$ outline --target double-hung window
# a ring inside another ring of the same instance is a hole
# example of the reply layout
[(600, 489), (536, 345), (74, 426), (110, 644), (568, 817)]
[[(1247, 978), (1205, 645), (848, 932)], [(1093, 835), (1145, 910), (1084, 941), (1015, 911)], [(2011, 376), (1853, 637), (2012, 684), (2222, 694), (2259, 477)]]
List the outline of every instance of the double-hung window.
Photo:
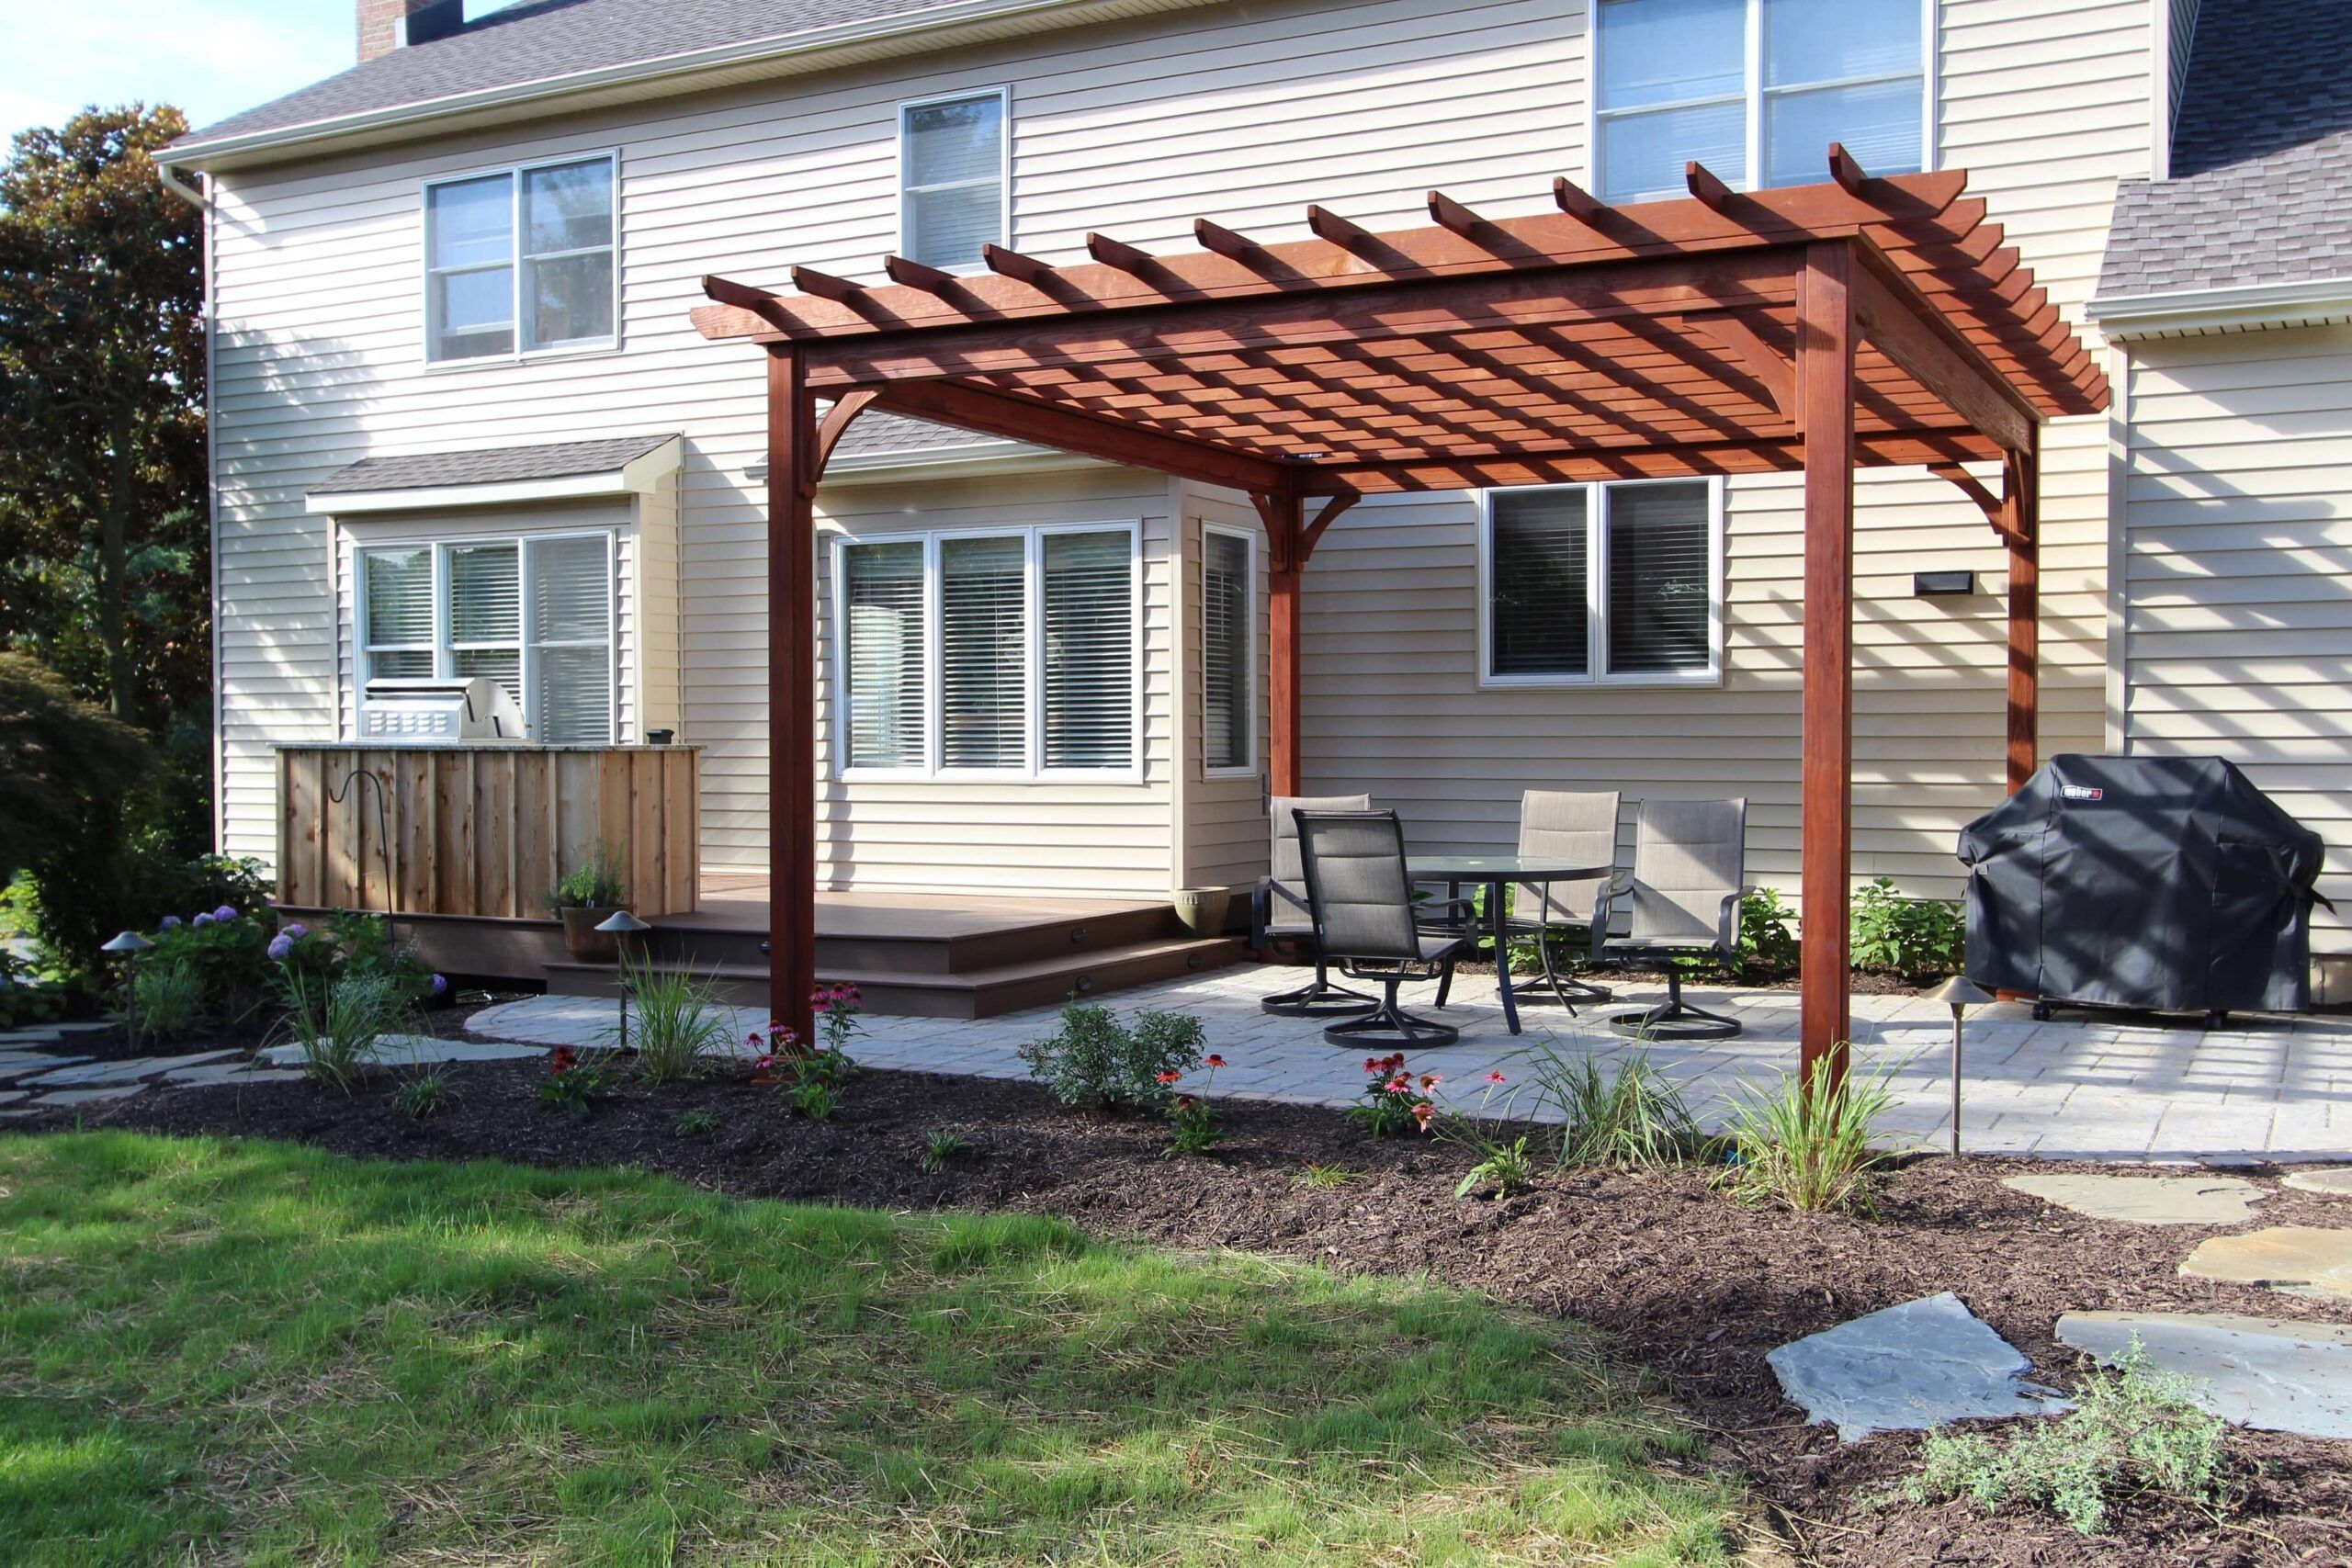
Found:
[(1207, 772), (1254, 772), (1256, 762), (1254, 541), (1252, 536), (1210, 527), (1204, 532), (1202, 593), (1203, 697), (1203, 761)]
[(1826, 148), (1840, 141), (1871, 174), (1916, 173), (1927, 166), (1928, 108), (1924, 0), (1600, 0), (1595, 16), (1594, 185), (1602, 200), (1626, 202), (1682, 195), (1685, 162), (1696, 159), (1734, 186), (1751, 189), (1825, 179)]
[(1007, 243), (1007, 97), (1000, 89), (900, 107), (900, 254), (912, 261), (944, 269), (965, 269), (982, 265), (982, 243)]
[(523, 712), (530, 739), (550, 744), (608, 743), (615, 739), (614, 625), (614, 540), (608, 533), (361, 547), (356, 553), (359, 682), (388, 678), (424, 679), (490, 678), (504, 687)]
[(434, 183), (425, 186), (426, 357), (431, 362), (454, 362), (553, 351), (611, 347), (616, 344), (616, 290), (614, 159), (601, 155)]
[(835, 770), (848, 776), (1131, 777), (1138, 766), (1139, 633), (1137, 532), (1130, 524), (839, 539), (832, 561)]
[(1481, 518), (1481, 680), (1495, 686), (1711, 682), (1720, 673), (1721, 482), (1700, 479), (1565, 486), (1487, 492)]

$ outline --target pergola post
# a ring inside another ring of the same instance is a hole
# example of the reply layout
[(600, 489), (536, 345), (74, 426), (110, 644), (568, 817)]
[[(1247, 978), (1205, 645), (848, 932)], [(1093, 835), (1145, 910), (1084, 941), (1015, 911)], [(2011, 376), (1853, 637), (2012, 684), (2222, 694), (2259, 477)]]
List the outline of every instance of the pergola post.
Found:
[(1849, 930), (1852, 733), (1851, 715), (1855, 321), (1851, 294), (1852, 252), (1842, 243), (1809, 245), (1799, 276), (1796, 316), (1797, 383), (1804, 456), (1804, 539), (1801, 807), (1801, 1080), (1836, 1091), (1844, 1083), (1850, 1031)]
[(1302, 544), (1302, 502), (1296, 494), (1252, 496), (1267, 531), (1269, 546), (1269, 647), (1268, 660), (1269, 743), (1269, 794), (1279, 796), (1302, 795), (1302, 735), (1300, 672), (1302, 649), (1300, 592), (1304, 565)]
[(813, 504), (820, 466), (816, 453), (814, 408), (802, 354), (791, 345), (775, 345), (768, 350), (768, 536), (770, 808), (769, 1007), (773, 1022), (793, 1031), (805, 1050), (814, 1040), (817, 725), (815, 709), (814, 545)]
[(2007, 792), (2014, 795), (2029, 782), (2038, 767), (2039, 681), (2039, 445), (2037, 428), (2031, 446), (2005, 452), (2002, 529), (2007, 555)]

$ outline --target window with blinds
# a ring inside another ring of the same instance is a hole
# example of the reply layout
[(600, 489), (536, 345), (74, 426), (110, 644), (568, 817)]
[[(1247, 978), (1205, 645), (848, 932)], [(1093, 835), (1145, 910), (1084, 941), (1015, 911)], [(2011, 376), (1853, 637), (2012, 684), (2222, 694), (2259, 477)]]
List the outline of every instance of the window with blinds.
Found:
[(1712, 680), (1719, 670), (1720, 626), (1715, 583), (1721, 525), (1719, 490), (1708, 480), (1555, 487), (1488, 494), (1482, 536), (1485, 598), (1481, 678), (1488, 684), (1561, 684), (1598, 681), (1633, 683)]
[(990, 91), (952, 99), (903, 106), (900, 112), (901, 175), (900, 253), (912, 260), (943, 269), (979, 265), (983, 243), (1007, 243), (1006, 159), (1006, 96), (1000, 91)]
[(1211, 529), (1204, 533), (1202, 616), (1204, 765), (1210, 770), (1246, 770), (1254, 768), (1254, 591), (1251, 539), (1247, 536)]
[(504, 687), (524, 713), (530, 738), (549, 744), (607, 744), (617, 738), (614, 660), (614, 539), (609, 533), (366, 548), (357, 551), (359, 678), (489, 678)]
[(1041, 528), (998, 534), (960, 533), (840, 541), (833, 556), (833, 665), (837, 715), (836, 771), (924, 775), (984, 772), (1022, 779), (1050, 773), (1124, 773), (1136, 767), (1136, 530), (1122, 525), (1078, 529)]

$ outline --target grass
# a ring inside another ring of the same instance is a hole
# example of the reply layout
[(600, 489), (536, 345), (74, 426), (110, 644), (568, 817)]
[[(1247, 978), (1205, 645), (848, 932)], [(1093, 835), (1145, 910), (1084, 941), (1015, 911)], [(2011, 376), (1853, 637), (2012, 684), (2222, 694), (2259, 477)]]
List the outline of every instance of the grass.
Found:
[(1734, 1493), (1666, 1470), (1697, 1450), (1663, 1405), (1605, 1369), (1581, 1333), (1420, 1282), (1356, 1279), (1235, 1255), (1197, 1258), (1087, 1242), (1060, 1224), (1027, 1217), (912, 1216), (726, 1199), (635, 1173), (354, 1161), (282, 1144), (81, 1134), (0, 1139), (0, 1530), (15, 1563), (383, 1561), (911, 1564), (1720, 1563)]

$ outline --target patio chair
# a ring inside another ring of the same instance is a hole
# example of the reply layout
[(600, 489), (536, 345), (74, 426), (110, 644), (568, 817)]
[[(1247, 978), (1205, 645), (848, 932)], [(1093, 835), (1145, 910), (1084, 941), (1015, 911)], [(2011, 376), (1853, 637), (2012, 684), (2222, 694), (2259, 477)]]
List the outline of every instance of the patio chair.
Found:
[[(1443, 1007), (1455, 959), (1471, 943), (1469, 902), (1417, 900), (1408, 867), (1401, 825), (1395, 812), (1321, 812), (1295, 810), (1300, 857), (1319, 953), (1351, 978), (1377, 982), (1385, 988), (1382, 1001), (1357, 1015), (1326, 1026), (1324, 1037), (1334, 1043), (1439, 1047), (1455, 1043), (1460, 1032), (1453, 1026), (1404, 1012), (1398, 1005), (1398, 989), (1406, 981), (1440, 981), (1439, 1006)], [(1434, 919), (1451, 915), (1458, 923), (1449, 928), (1433, 923)]]
[(1261, 1010), (1267, 1014), (1294, 1017), (1330, 1017), (1364, 1011), (1374, 1005), (1373, 997), (1330, 984), (1328, 962), (1317, 947), (1301, 866), (1295, 811), (1361, 812), (1372, 809), (1369, 795), (1347, 796), (1273, 796), (1271, 802), (1272, 837), (1270, 858), (1271, 874), (1261, 880), (1251, 897), (1252, 948), (1261, 952), (1285, 951), (1308, 956), (1314, 964), (1314, 981), (1305, 987), (1263, 998)]
[[(1543, 964), (1543, 987), (1574, 1014), (1576, 1001), (1609, 1001), (1611, 989), (1558, 973), (1550, 938), (1554, 931), (1566, 930), (1571, 942), (1589, 939), (1589, 922), (1611, 878), (1602, 877), (1570, 882), (1514, 884), (1505, 931), (1508, 936), (1534, 936)], [(1561, 792), (1532, 790), (1524, 792), (1520, 819), (1519, 852), (1522, 858), (1542, 857), (1592, 865), (1614, 864), (1620, 799), (1618, 792)], [(1532, 989), (1521, 993), (1523, 1000), (1535, 995)]]
[[(1647, 963), (1665, 968), (1668, 998), (1646, 1011), (1620, 1013), (1608, 1020), (1612, 1032), (1631, 1038), (1678, 1041), (1729, 1039), (1743, 1032), (1738, 1021), (1690, 1005), (1682, 999), (1682, 961), (1702, 956), (1727, 969), (1736, 955), (1744, 871), (1745, 799), (1693, 801), (1651, 800), (1640, 803), (1633, 869), (1611, 879), (1593, 910), (1593, 958), (1605, 964)], [(1608, 934), (1611, 904), (1626, 893), (1631, 895), (1629, 931), (1622, 939)]]

